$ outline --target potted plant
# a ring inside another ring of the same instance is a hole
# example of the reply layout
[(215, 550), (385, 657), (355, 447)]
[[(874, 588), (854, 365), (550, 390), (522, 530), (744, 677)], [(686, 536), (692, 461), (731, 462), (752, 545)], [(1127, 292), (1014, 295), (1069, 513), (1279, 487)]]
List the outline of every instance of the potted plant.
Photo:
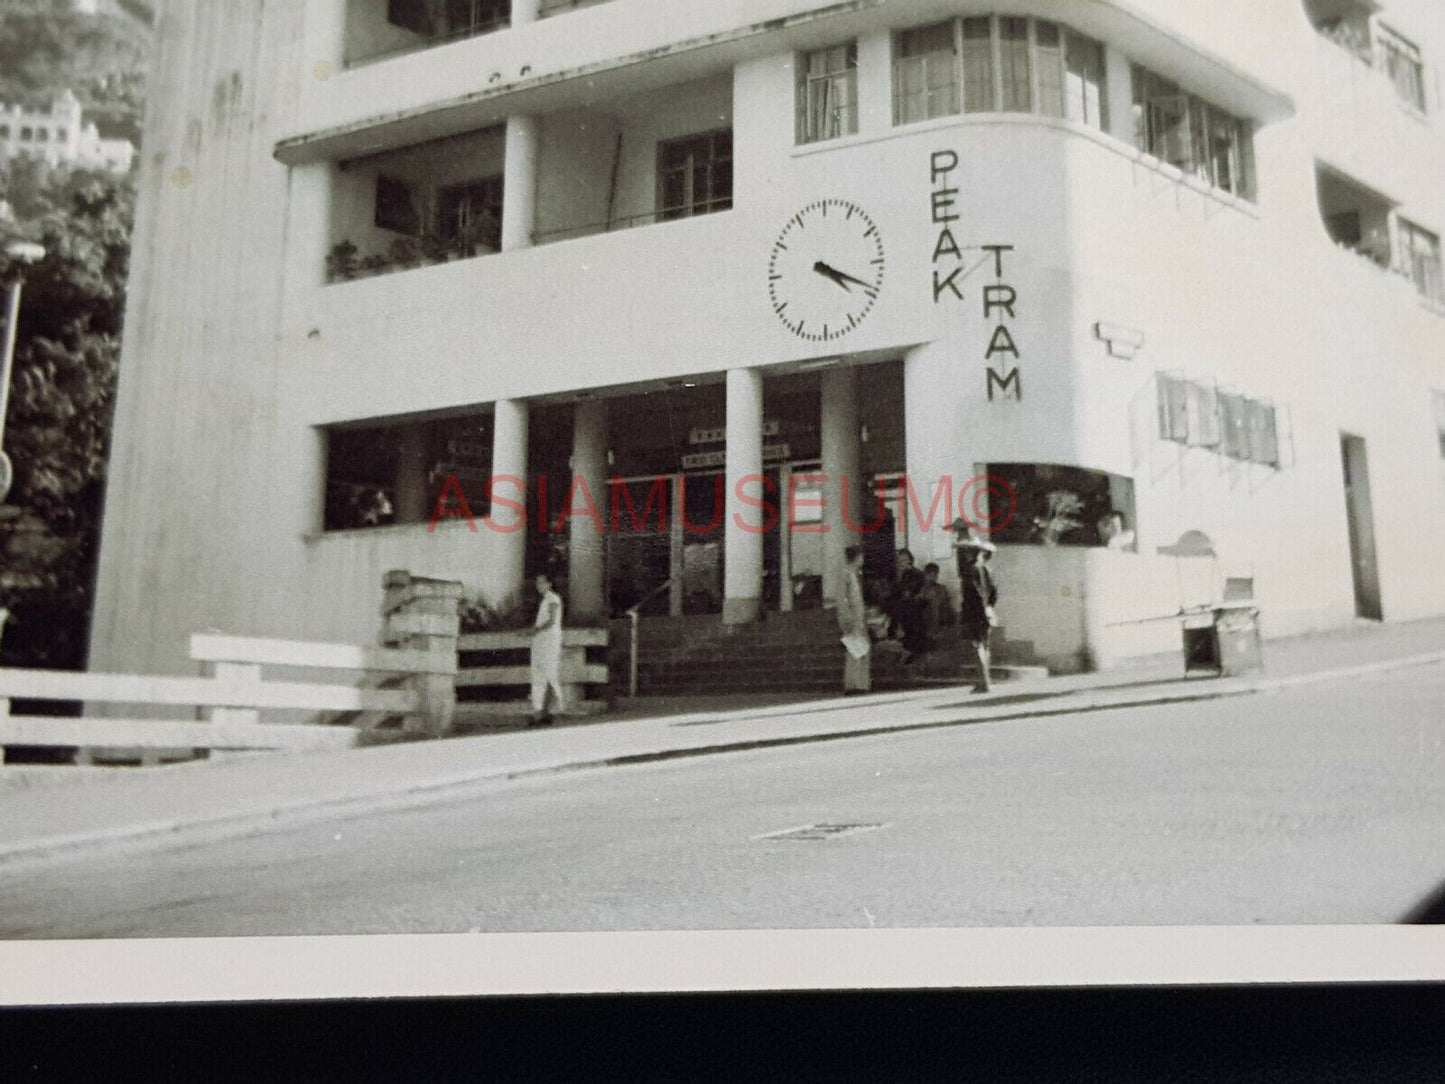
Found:
[(1084, 511), (1084, 503), (1078, 495), (1069, 490), (1058, 490), (1048, 493), (1045, 499), (1046, 506), (1044, 515), (1034, 517), (1033, 522), (1043, 546), (1056, 546), (1063, 536), (1083, 525), (1083, 521), (1077, 517)]
[(327, 273), (330, 280), (355, 278), (359, 269), (357, 247), (349, 240), (343, 240), (332, 248), (327, 257)]

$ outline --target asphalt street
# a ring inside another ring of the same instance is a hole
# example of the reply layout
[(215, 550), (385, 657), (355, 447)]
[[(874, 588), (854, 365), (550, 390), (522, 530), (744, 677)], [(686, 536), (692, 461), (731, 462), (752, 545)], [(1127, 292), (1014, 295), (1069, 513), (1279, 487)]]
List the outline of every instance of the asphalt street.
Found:
[[(769, 928), (1392, 922), (1445, 877), (1445, 665), (1217, 701), (995, 723), (579, 772), (496, 785), (463, 799), (412, 810), (348, 816), (248, 838), (39, 862), (0, 869), (0, 937), (28, 938)], [(812, 825), (861, 827), (779, 836)]]

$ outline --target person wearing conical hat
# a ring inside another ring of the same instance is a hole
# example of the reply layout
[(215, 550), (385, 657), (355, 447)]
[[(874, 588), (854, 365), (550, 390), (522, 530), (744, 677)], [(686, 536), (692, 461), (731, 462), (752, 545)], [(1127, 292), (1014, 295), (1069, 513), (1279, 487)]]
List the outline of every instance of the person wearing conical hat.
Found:
[(989, 636), (997, 623), (994, 609), (998, 595), (996, 585), (986, 563), (996, 550), (994, 544), (983, 538), (963, 520), (957, 520), (953, 525), (960, 583), (960, 631), (963, 638), (973, 648), (979, 675), (974, 692), (991, 692), (990, 655)]

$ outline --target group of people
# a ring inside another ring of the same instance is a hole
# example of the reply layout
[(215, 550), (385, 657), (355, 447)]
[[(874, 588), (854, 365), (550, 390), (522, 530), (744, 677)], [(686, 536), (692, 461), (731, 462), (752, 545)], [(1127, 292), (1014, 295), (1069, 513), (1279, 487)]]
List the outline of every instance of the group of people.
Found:
[[(891, 631), (899, 636), (908, 663), (935, 649), (937, 630), (954, 623), (949, 592), (939, 579), (940, 567), (932, 562), (917, 570), (911, 553), (905, 549), (898, 554), (899, 570), (885, 605)], [(962, 638), (974, 651), (978, 673), (975, 691), (991, 691), (989, 643), (990, 633), (997, 623), (994, 608), (999, 594), (987, 564), (996, 548), (959, 521), (953, 527), (960, 586), (960, 602), (957, 622)], [(550, 725), (553, 710), (565, 710), (565, 695), (561, 679), (564, 606), (549, 574), (536, 575), (534, 584), (539, 600), (531, 648), (531, 696), (533, 712), (529, 725)], [(853, 545), (845, 552), (845, 568), (837, 602), (837, 621), (845, 651), (844, 694), (870, 691), (872, 644), (862, 577), (863, 550)]]
[[(899, 636), (907, 664), (935, 649), (938, 629), (953, 623), (951, 601), (946, 587), (939, 580), (939, 565), (930, 563), (920, 572), (908, 550), (898, 552), (898, 572), (885, 604), (890, 633)], [(972, 647), (978, 672), (975, 691), (991, 691), (989, 638), (996, 624), (997, 586), (986, 564), (997, 547), (977, 535), (961, 520), (953, 525), (960, 586), (960, 605), (957, 621), (962, 639)], [(845, 552), (845, 572), (838, 599), (837, 620), (845, 653), (844, 694), (864, 693), (871, 689), (872, 640), (862, 577), (864, 551), (855, 545)]]

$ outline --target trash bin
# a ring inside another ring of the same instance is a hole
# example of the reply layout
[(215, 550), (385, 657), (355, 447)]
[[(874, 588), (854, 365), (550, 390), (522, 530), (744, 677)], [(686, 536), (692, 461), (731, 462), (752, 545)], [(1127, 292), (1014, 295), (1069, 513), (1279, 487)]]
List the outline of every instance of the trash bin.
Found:
[(1218, 676), (1230, 676), (1258, 672), (1263, 669), (1258, 607), (1237, 605), (1213, 607), (1183, 614), (1183, 645), (1185, 673), (1208, 673)]

